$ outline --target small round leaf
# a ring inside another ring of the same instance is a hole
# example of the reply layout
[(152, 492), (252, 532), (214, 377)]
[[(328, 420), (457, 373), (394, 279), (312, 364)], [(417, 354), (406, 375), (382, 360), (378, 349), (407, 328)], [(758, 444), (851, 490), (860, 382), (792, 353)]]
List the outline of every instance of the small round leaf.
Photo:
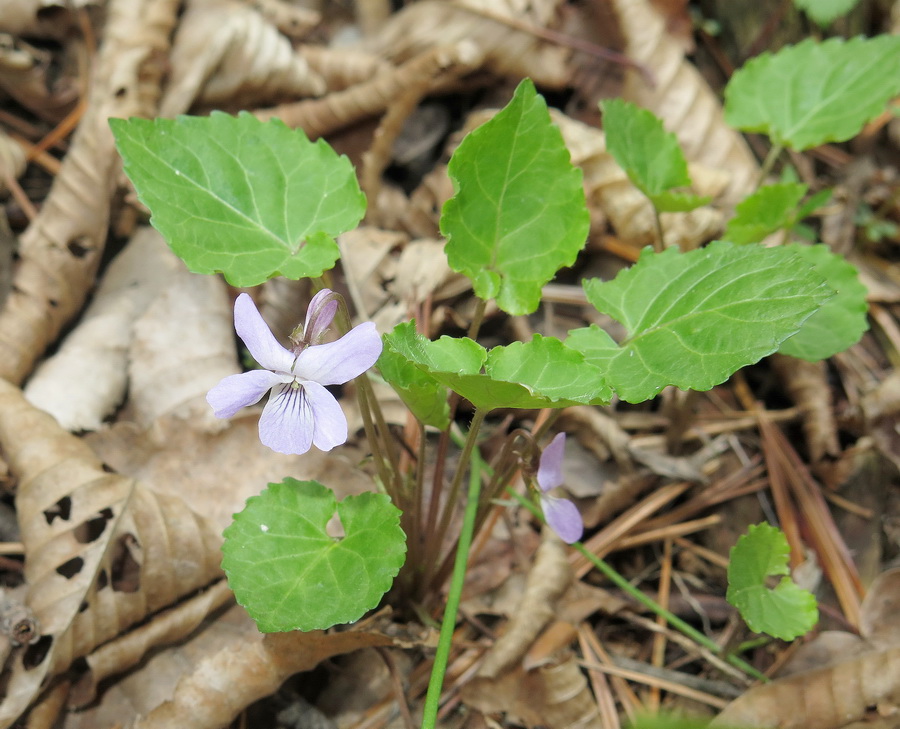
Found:
[[(338, 504), (332, 491), (316, 481), (300, 481), (288, 478), (251, 498), (224, 533), (222, 566), (238, 602), (245, 607), (262, 632), (324, 629), (337, 624), (354, 622), (375, 606), (390, 587), (404, 561), (406, 551), (405, 536), (399, 525), (400, 512), (385, 495), (368, 492), (346, 498)], [(329, 535), (325, 527), (337, 511), (345, 536), (338, 538)]]

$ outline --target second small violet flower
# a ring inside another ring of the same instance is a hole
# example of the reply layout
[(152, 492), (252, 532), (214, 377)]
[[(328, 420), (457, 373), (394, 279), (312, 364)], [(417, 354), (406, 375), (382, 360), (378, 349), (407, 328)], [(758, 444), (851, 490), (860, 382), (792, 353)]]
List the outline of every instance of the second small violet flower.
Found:
[(207, 399), (217, 418), (228, 418), (244, 407), (256, 404), (267, 392), (271, 393), (259, 421), (259, 432), (262, 443), (275, 451), (286, 454), (304, 454), (314, 445), (325, 452), (347, 441), (347, 421), (338, 402), (325, 386), (347, 383), (374, 365), (382, 350), (382, 342), (373, 322), (362, 323), (334, 342), (320, 344), (337, 311), (338, 303), (330, 289), (323, 289), (310, 302), (304, 325), (291, 335), (292, 348), (288, 350), (279, 344), (259, 313), (251, 297), (243, 292), (235, 300), (234, 315), (236, 332), (259, 365), (264, 368), (226, 377), (208, 392)]
[(540, 458), (536, 479), (541, 491), (540, 503), (548, 525), (566, 543), (571, 544), (581, 539), (583, 532), (583, 520), (575, 504), (567, 499), (549, 496), (547, 492), (563, 484), (563, 464), (565, 441), (565, 433), (559, 433), (545, 448)]

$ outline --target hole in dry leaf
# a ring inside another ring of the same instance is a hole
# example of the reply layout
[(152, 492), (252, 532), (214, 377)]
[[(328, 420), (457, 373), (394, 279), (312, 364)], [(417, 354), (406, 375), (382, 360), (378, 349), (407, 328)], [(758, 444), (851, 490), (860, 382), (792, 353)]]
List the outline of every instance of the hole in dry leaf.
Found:
[(86, 601), (82, 601), (81, 605), (79, 607), (78, 612), (81, 613), (85, 612), (89, 607), (89, 602), (85, 600)]
[(34, 668), (42, 663), (48, 654), (53, 642), (52, 636), (46, 635), (40, 638), (37, 642), (29, 647), (25, 652), (22, 659), (23, 667), (27, 670)]
[(84, 560), (80, 557), (75, 557), (58, 566), (56, 569), (57, 573), (68, 579), (70, 579), (80, 572), (84, 564)]
[(96, 581), (96, 587), (98, 591), (106, 587), (109, 583), (109, 579), (108, 574), (105, 570), (101, 570), (98, 574)]
[(83, 258), (91, 249), (90, 243), (83, 239), (73, 240), (68, 242), (67, 247), (71, 254), (77, 258)]
[(70, 518), (71, 510), (71, 498), (67, 496), (61, 499), (52, 506), (43, 512), (48, 525), (52, 524), (54, 519), (58, 517), (65, 521)]
[(47, 24), (63, 22), (64, 23), (70, 22), (67, 18), (68, 14), (67, 10), (61, 6), (57, 6), (55, 7), (44, 7), (38, 10), (35, 14), (38, 20)]
[(115, 97), (117, 98), (121, 98), (125, 96), (128, 90), (124, 87), (119, 87), (115, 92)]
[(111, 466), (105, 462), (101, 464), (101, 467), (104, 472), (111, 473), (115, 473), (115, 469)]
[(102, 535), (109, 520), (113, 519), (113, 513), (112, 509), (107, 507), (102, 510), (95, 516), (81, 524), (72, 531), (75, 538), (79, 543), (86, 544), (94, 541)]
[(59, 306), (59, 302), (55, 299), (52, 298), (48, 299), (48, 303), (51, 308), (55, 308)]
[(140, 546), (136, 538), (131, 533), (127, 533), (118, 538), (113, 550), (111, 577), (111, 584), (114, 591), (129, 593), (136, 592), (140, 587), (140, 564), (135, 555), (140, 550)]

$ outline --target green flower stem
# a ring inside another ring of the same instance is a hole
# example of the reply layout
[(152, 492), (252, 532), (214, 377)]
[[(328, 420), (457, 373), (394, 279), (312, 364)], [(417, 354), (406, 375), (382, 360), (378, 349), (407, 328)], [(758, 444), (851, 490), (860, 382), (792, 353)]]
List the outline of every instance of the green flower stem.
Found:
[[(613, 583), (648, 609), (664, 619), (674, 628), (715, 654), (721, 656), (734, 666), (756, 679), (765, 682), (769, 680), (764, 674), (736, 655), (724, 652), (721, 646), (657, 603), (633, 585), (606, 562), (587, 550), (581, 542), (575, 542), (572, 546)], [(510, 488), (506, 491), (544, 523), (545, 519), (536, 505)]]
[(653, 248), (656, 253), (662, 253), (666, 248), (663, 235), (663, 229), (661, 223), (660, 211), (653, 205), (651, 200), (651, 204), (653, 211), (653, 217), (655, 225), (656, 234), (657, 234), (653, 241)]
[(469, 329), (466, 335), (471, 339), (476, 340), (486, 311), (487, 301), (479, 298), (476, 305), (476, 309)]
[[(451, 583), (423, 711), (422, 729), (435, 729), (441, 693), (449, 658), (459, 605), (464, 584), (468, 559), (474, 531), (475, 519), (478, 508), (481, 486), (481, 458), (474, 445), (477, 434), (487, 412), (476, 410), (457, 475), (463, 473), (465, 469), (463, 463), (470, 462), (468, 495), (463, 523), (456, 552), (456, 558)], [(462, 479), (454, 478), (455, 482)]]
[(784, 146), (777, 144), (773, 144), (762, 165), (754, 187), (755, 190), (761, 186), (772, 169), (777, 159), (784, 150)]

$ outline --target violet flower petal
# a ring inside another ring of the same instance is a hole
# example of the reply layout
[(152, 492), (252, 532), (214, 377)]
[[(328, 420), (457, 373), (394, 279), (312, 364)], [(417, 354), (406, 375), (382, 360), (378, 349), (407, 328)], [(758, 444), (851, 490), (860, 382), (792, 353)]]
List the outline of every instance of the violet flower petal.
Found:
[(565, 433), (558, 433), (544, 449), (541, 455), (536, 479), (540, 488), (544, 492), (562, 485), (564, 481), (563, 474), (563, 464), (565, 440)]
[(293, 369), (293, 373), (300, 379), (313, 381), (323, 385), (343, 384), (358, 376), (374, 365), (381, 353), (383, 344), (373, 322), (365, 322), (355, 327), (345, 335), (334, 342), (308, 347), (301, 352)]
[(236, 298), (234, 312), (235, 330), (259, 365), (265, 369), (288, 374), (296, 356), (279, 344), (259, 313), (251, 297), (247, 293), (242, 293)]
[(564, 542), (571, 544), (580, 540), (583, 534), (583, 520), (575, 504), (571, 500), (547, 496), (541, 496), (541, 504), (547, 524)]
[(325, 387), (314, 382), (304, 382), (303, 386), (308, 403), (312, 410), (314, 423), (313, 438), (313, 444), (322, 451), (327, 451), (346, 442), (348, 435), (348, 428), (346, 418), (341, 407), (335, 398)]
[(213, 409), (216, 417), (221, 418), (228, 418), (244, 407), (252, 405), (259, 401), (267, 391), (279, 382), (290, 377), (265, 370), (255, 370), (244, 373), (228, 376), (222, 380), (207, 393), (207, 401)]
[(334, 319), (338, 309), (338, 302), (335, 298), (322, 305), (323, 300), (334, 292), (326, 288), (318, 292), (311, 300), (307, 311), (303, 333), (303, 339), (310, 344), (317, 344)]
[(259, 432), (261, 442), (274, 451), (290, 455), (299, 455), (307, 452), (312, 445), (314, 429), (314, 415), (304, 389), (294, 387), (292, 383), (286, 383), (274, 388), (259, 420)]

